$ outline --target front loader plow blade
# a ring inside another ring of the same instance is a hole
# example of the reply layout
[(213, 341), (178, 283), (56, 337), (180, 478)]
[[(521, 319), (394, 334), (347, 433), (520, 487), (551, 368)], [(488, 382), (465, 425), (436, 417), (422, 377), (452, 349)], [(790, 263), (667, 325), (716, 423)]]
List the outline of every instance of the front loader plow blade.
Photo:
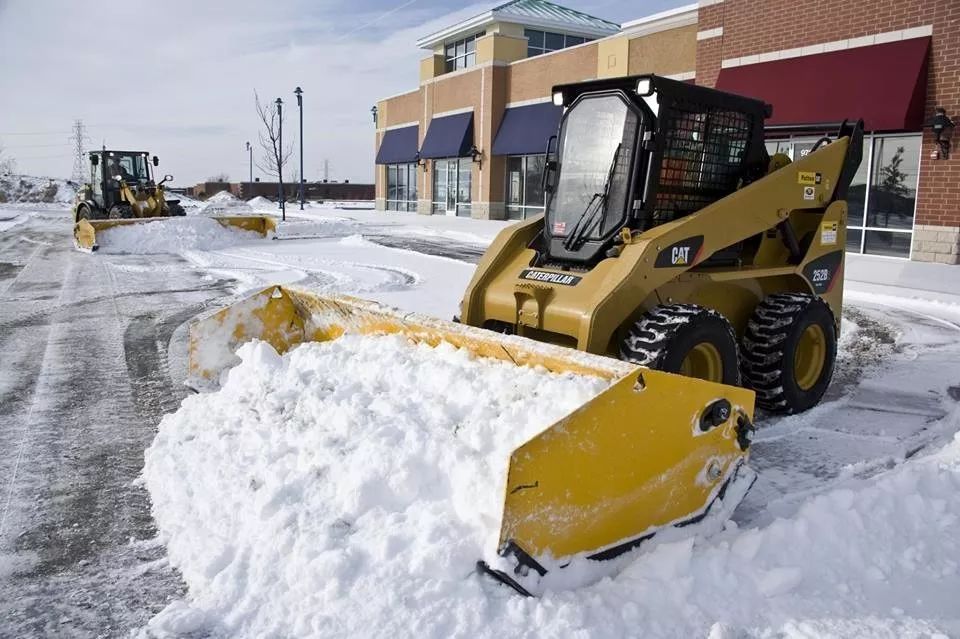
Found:
[[(752, 427), (753, 392), (652, 370), (636, 369), (568, 416), (516, 449), (511, 456), (500, 537), (500, 553), (516, 555), (519, 548), (531, 557), (567, 557), (585, 553), (591, 559), (608, 559), (628, 550), (664, 527), (688, 524), (703, 516), (745, 460), (749, 443), (743, 431)], [(718, 406), (726, 416), (704, 420)]]
[[(76, 248), (86, 251), (94, 251), (98, 250), (97, 234), (115, 227), (136, 224), (191, 219), (180, 216), (176, 217), (152, 217), (96, 220), (80, 219), (74, 224), (74, 241)], [(253, 231), (266, 237), (276, 229), (276, 220), (269, 216), (220, 216), (208, 218), (215, 220), (223, 226), (238, 228), (242, 230)]]
[(723, 494), (739, 474), (745, 474), (755, 395), (749, 390), (651, 370), (605, 357), (396, 310), (372, 302), (346, 297), (323, 297), (301, 288), (274, 286), (203, 316), (190, 327), (189, 372), (195, 386), (216, 385), (220, 372), (240, 361), (234, 353), (242, 343), (260, 338), (282, 353), (302, 342), (334, 340), (344, 333), (374, 334), (399, 333), (413, 341), (436, 345), (443, 340), (477, 355), (522, 365), (540, 366), (552, 372), (599, 376), (612, 382), (608, 388), (513, 451), (509, 462), (498, 549), (520, 577), (515, 580), (504, 571), (504, 558), (480, 566), (487, 572), (523, 593), (527, 588), (521, 577), (534, 572), (540, 575), (571, 558), (607, 559), (629, 550), (661, 529), (693, 523), (707, 515), (716, 500), (735, 503)]

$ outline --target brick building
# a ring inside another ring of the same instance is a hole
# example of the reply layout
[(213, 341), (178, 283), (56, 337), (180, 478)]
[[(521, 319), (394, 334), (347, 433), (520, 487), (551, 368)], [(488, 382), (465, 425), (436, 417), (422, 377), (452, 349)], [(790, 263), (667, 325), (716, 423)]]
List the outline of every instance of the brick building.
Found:
[(419, 88), (378, 102), (376, 188), (377, 208), (500, 219), (523, 217), (543, 210), (539, 179), (547, 141), (556, 129), (560, 111), (549, 103), (549, 90), (554, 84), (637, 73), (656, 73), (761, 98), (775, 107), (767, 129), (768, 150), (799, 157), (846, 118), (865, 118), (864, 160), (851, 188), (848, 251), (960, 264), (960, 154), (944, 155), (928, 125), (938, 106), (955, 119), (960, 113), (960, 4), (957, 0), (849, 0), (709, 0), (619, 25), (541, 0), (516, 0), (421, 39), (417, 44), (431, 53), (421, 62)]
[[(240, 198), (247, 200), (260, 196), (277, 201), (279, 193), (278, 182), (255, 181), (234, 183), (222, 182), (203, 182), (182, 190), (187, 196), (204, 199), (222, 191), (227, 191)], [(304, 198), (309, 201), (322, 201), (326, 200), (343, 201), (372, 201), (374, 197), (374, 185), (367, 183), (335, 182), (319, 181), (305, 183)], [(296, 183), (284, 183), (284, 198), (291, 202), (298, 200), (298, 187)]]

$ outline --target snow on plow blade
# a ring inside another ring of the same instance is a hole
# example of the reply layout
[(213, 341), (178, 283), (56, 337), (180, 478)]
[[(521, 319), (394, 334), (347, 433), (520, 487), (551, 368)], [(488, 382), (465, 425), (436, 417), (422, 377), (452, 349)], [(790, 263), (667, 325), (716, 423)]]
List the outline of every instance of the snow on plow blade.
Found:
[(651, 370), (608, 358), (388, 308), (377, 303), (346, 297), (323, 297), (300, 288), (274, 286), (199, 318), (190, 328), (189, 363), (191, 382), (196, 386), (215, 386), (220, 372), (239, 362), (234, 350), (252, 338), (269, 342), (280, 354), (302, 342), (333, 340), (347, 332), (361, 334), (401, 334), (411, 340), (435, 345), (443, 341), (481, 356), (521, 365), (540, 366), (552, 372), (591, 375), (611, 381), (607, 389), (513, 451), (509, 464), (499, 540), (499, 569), (478, 563), (486, 572), (527, 595), (525, 576), (545, 574), (547, 565), (561, 565), (564, 558), (608, 559), (630, 549), (662, 528), (696, 522), (705, 515), (739, 472), (747, 458), (754, 403), (752, 391)]
[[(147, 217), (143, 218), (92, 220), (82, 219), (75, 223), (74, 230), (74, 238), (75, 246), (79, 249), (89, 251), (96, 251), (98, 246), (96, 237), (97, 233), (114, 227), (128, 225), (186, 219), (182, 217)], [(209, 218), (215, 220), (225, 227), (234, 227), (244, 230), (257, 232), (265, 236), (276, 229), (276, 220), (269, 216), (220, 216)]]

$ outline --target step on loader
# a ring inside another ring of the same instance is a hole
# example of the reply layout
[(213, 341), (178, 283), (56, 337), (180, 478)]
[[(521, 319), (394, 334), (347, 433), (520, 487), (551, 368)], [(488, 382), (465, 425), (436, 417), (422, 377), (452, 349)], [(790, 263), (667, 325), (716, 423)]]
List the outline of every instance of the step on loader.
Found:
[(558, 86), (553, 89), (554, 103), (565, 107), (558, 131), (548, 144), (544, 177), (545, 213), (502, 230), (485, 254), (467, 288), (455, 322), (426, 318), (346, 297), (326, 297), (295, 287), (271, 287), (199, 319), (190, 330), (190, 371), (197, 384), (215, 384), (220, 372), (236, 363), (235, 348), (250, 339), (261, 338), (283, 352), (301, 342), (332, 340), (345, 333), (401, 333), (416, 342), (449, 342), (481, 356), (558, 371), (597, 375), (611, 381), (608, 389), (513, 452), (509, 463), (497, 558), (477, 563), (480, 570), (526, 595), (541, 591), (545, 574), (577, 558), (614, 559), (659, 532), (730, 512), (755, 478), (746, 464), (756, 404), (771, 411), (797, 412), (818, 403), (832, 377), (840, 319), (848, 188), (862, 157), (862, 122), (842, 125), (835, 138), (822, 138), (805, 158), (769, 157), (764, 142), (764, 121), (771, 109), (763, 102), (648, 74)]
[[(166, 174), (158, 183), (154, 180), (149, 152), (143, 151), (120, 151), (103, 149), (89, 153), (90, 181), (78, 190), (73, 206), (75, 247), (82, 250), (94, 251), (98, 248), (96, 237), (97, 233), (117, 226), (157, 221), (184, 216), (185, 212), (177, 199), (166, 199), (164, 185), (174, 177)], [(221, 216), (215, 218), (222, 226), (232, 226), (266, 235), (276, 228), (275, 220), (265, 216)], [(152, 156), (152, 164), (155, 168), (159, 163), (158, 156)]]

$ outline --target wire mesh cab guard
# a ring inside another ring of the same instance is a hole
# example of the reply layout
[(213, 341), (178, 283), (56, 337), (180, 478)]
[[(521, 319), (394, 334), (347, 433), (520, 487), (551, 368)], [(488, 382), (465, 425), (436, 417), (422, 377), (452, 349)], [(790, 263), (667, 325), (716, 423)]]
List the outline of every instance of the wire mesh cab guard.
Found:
[(646, 193), (639, 215), (641, 231), (690, 214), (730, 194), (742, 186), (764, 175), (769, 161), (764, 142), (764, 118), (770, 115), (770, 107), (763, 102), (681, 82), (655, 78), (659, 108)]

